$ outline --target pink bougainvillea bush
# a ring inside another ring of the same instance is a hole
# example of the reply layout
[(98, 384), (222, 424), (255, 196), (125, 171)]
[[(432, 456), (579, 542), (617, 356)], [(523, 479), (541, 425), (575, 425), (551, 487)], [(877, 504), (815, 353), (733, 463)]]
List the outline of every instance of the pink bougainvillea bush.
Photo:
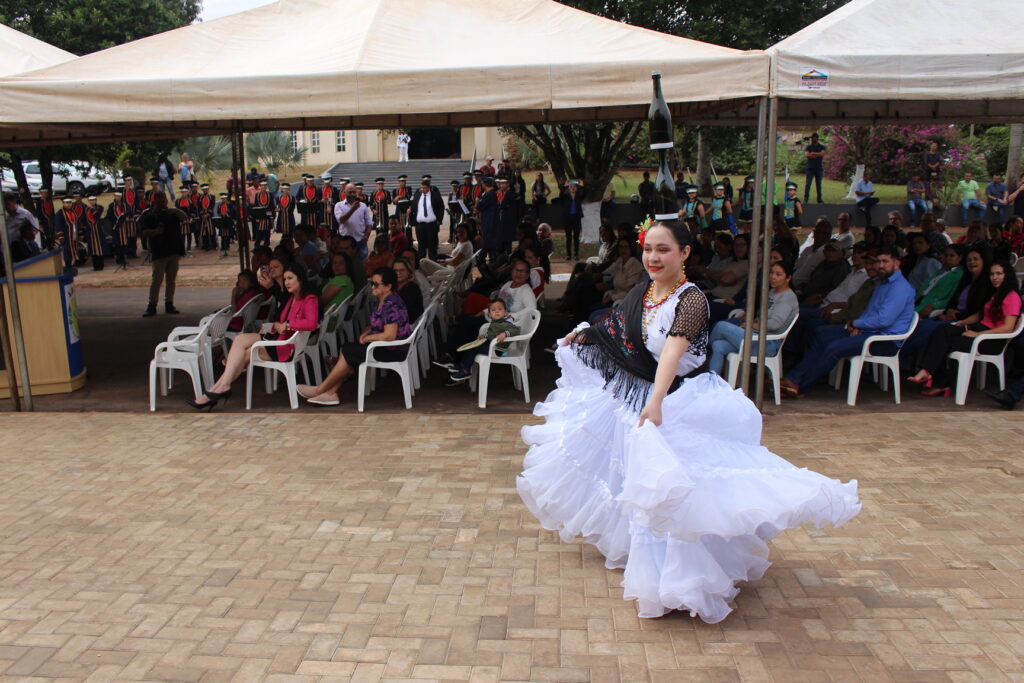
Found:
[(905, 183), (913, 172), (922, 172), (925, 166), (924, 157), (932, 142), (937, 143), (944, 160), (943, 165), (947, 173), (978, 164), (956, 126), (938, 125), (919, 126), (903, 125), (881, 125), (872, 127), (858, 126), (834, 126), (824, 128), (822, 132), (828, 141), (828, 148), (824, 161), (825, 176), (831, 179), (846, 181), (852, 176), (857, 164), (865, 164), (871, 171), (874, 181), (880, 183)]

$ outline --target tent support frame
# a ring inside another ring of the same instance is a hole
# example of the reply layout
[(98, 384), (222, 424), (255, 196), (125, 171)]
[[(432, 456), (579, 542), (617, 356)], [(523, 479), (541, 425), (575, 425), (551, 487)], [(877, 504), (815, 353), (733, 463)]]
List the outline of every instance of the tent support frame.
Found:
[[(774, 207), (776, 199), (775, 174), (777, 147), (778, 111), (778, 99), (772, 96), (768, 101), (768, 122), (765, 143), (767, 147), (766, 175), (768, 179), (767, 187), (768, 195), (767, 206), (774, 217)], [(761, 286), (759, 306), (759, 317), (763, 322), (768, 320), (768, 304), (770, 261), (771, 250), (765, 229), (765, 247), (762, 251), (761, 274)], [(762, 411), (764, 398), (766, 344), (762, 343), (758, 345), (754, 403), (758, 410)]]
[(751, 235), (748, 258), (747, 297), (744, 324), (744, 335), (740, 356), (741, 367), (740, 372), (741, 390), (750, 398), (752, 389), (749, 385), (750, 359), (750, 352), (753, 334), (752, 323), (755, 317), (755, 300), (757, 291), (758, 249), (762, 247), (770, 252), (767, 225), (762, 228), (763, 196), (764, 167), (765, 135), (767, 98), (761, 98), (758, 109), (757, 143), (755, 157), (754, 201), (752, 211)]
[[(6, 208), (0, 211), (0, 249), (3, 253), (3, 260), (6, 276), (6, 287), (10, 305), (13, 334), (8, 335), (4, 301), (0, 300), (0, 325), (2, 325), (4, 334), (5, 363), (8, 375), (10, 392), (16, 411), (20, 412), (23, 406), (25, 411), (32, 412), (33, 404), (27, 358), (21, 321), (20, 311), (13, 260), (11, 253), (10, 237), (7, 229)], [(15, 374), (11, 349), (11, 337), (13, 337), (13, 345), (17, 355), (18, 365), (23, 383), (22, 390), (24, 398), (23, 405), (18, 397), (18, 386)], [(0, 290), (0, 299), (4, 294)]]
[(231, 176), (236, 205), (236, 214), (235, 223), (240, 267), (240, 271), (248, 268), (250, 263), (249, 250), (248, 217), (245, 210), (245, 189), (243, 183), (245, 165), (244, 150), (244, 136), (241, 130), (242, 125), (238, 124), (230, 136), (231, 143), (232, 165)]

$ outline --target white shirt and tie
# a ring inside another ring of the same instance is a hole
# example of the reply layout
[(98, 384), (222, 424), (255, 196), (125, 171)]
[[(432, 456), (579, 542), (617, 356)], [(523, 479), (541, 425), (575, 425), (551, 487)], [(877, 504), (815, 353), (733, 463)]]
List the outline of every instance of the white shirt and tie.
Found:
[(432, 223), (439, 221), (433, 210), (431, 201), (432, 197), (432, 192), (428, 191), (421, 194), (420, 200), (417, 206), (416, 222), (421, 223)]

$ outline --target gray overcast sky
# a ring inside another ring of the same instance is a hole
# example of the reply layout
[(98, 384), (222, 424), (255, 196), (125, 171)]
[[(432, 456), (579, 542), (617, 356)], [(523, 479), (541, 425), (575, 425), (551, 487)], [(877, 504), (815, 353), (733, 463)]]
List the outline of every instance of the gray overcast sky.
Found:
[(205, 21), (236, 13), (273, 2), (275, 0), (203, 0), (203, 8), (200, 14), (200, 18)]

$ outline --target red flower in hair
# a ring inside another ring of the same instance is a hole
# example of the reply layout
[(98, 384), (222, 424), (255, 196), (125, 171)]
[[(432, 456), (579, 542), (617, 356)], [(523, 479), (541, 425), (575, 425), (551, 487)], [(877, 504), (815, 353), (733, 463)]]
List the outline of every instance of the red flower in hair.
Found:
[(653, 226), (655, 222), (652, 218), (648, 217), (645, 221), (635, 227), (637, 227), (639, 234), (639, 243), (642, 249), (645, 244), (645, 235), (648, 230)]

